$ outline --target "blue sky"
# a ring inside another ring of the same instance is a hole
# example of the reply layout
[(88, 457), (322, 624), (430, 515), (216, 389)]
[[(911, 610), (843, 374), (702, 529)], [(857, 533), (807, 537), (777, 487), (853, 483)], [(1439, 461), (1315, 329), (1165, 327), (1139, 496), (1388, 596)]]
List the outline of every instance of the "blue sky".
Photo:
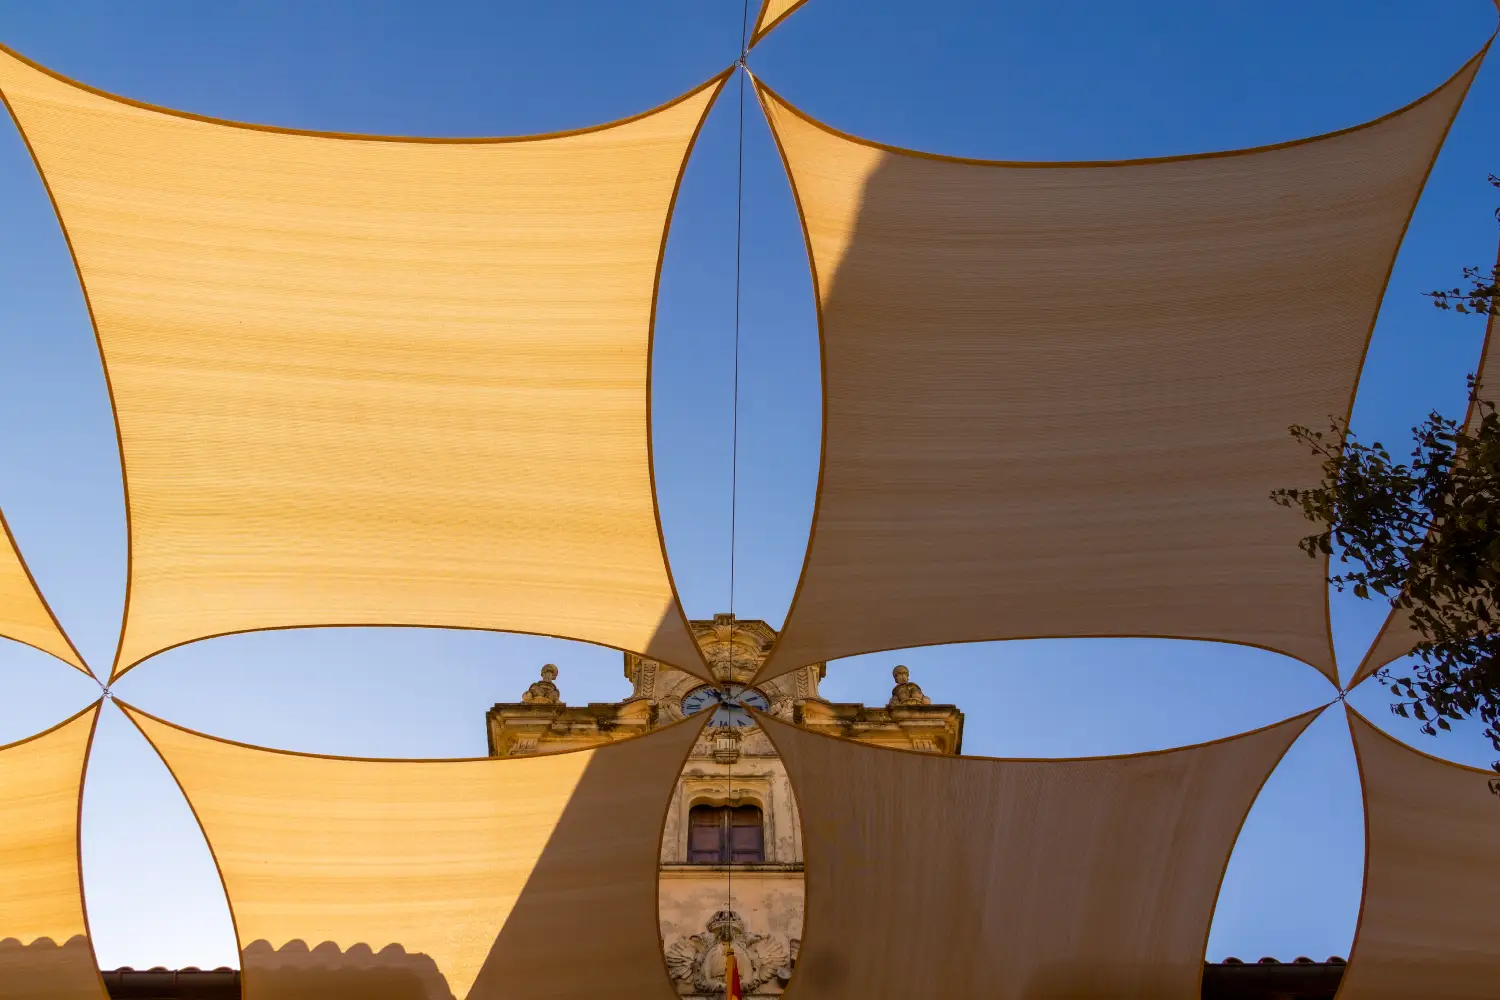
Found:
[[(1253, 4), (1188, 0), (923, 0), (812, 0), (751, 54), (754, 71), (806, 111), (846, 131), (897, 145), (966, 156), (1047, 160), (1120, 158), (1234, 148), (1306, 136), (1371, 120), (1433, 89), (1476, 51), (1495, 26), (1489, 0), (1266, 0)], [(739, 0), (548, 0), (544, 3), (374, 2), (151, 3), (115, 0), (7, 0), (0, 8), (0, 43), (93, 86), (202, 114), (301, 128), (424, 135), (502, 135), (575, 128), (634, 114), (688, 90), (735, 60), (741, 10)], [(299, 750), (390, 756), (482, 755), (484, 708), (516, 697), (550, 659), (568, 702), (617, 700), (627, 691), (618, 653), (559, 640), (438, 630), (341, 629), (249, 634), (182, 646), (136, 669), (118, 685), (122, 697), (183, 724), (245, 741)], [(122, 602), (125, 543), (118, 460), (99, 361), (70, 259), (43, 189), (12, 125), (0, 121), (0, 503), (57, 613), (92, 663), (109, 663)], [(1334, 692), (1312, 669), (1271, 652), (1204, 643), (1145, 640), (1055, 640), (939, 647), (831, 663), (824, 693), (836, 700), (885, 702), (891, 665), (904, 661), (933, 698), (965, 709), (967, 753), (1055, 757), (1179, 746), (1260, 726), (1325, 702)], [(685, 178), (663, 273), (655, 363), (657, 479), (672, 566), (690, 616), (727, 610), (736, 115), (732, 85), (708, 122)], [(791, 198), (763, 120), (752, 104), (747, 113), (736, 613), (780, 623), (797, 578), (816, 480), (819, 406), (816, 330), (808, 268)], [(109, 708), (101, 727), (85, 799), (84, 866), (96, 946), (105, 965), (237, 965), (228, 914), (206, 847), (170, 778), (129, 724)], [(1357, 777), (1343, 719), (1329, 712), (1295, 746), (1254, 807), (1231, 862), (1209, 945), (1210, 958), (1346, 954), (1356, 921), (1363, 852)], [(1482, 336), (1481, 323), (1436, 313), (1418, 293), (1455, 282), (1461, 266), (1492, 261), (1497, 234), (1487, 173), (1500, 171), (1492, 127), (1500, 108), (1500, 67), (1481, 71), (1418, 209), (1391, 283), (1360, 388), (1355, 427), (1390, 444), (1433, 407), (1456, 415)], [(0, 639), (0, 743), (46, 728), (98, 695), (95, 685), (39, 653)], [(1495, 756), (1473, 727), (1434, 741), (1388, 715), (1381, 691), (1360, 689), (1351, 698), (1375, 723), (1429, 752), (1481, 766)], [(1359, 658), (1382, 614), (1335, 595), (1335, 636), (1346, 675)]]

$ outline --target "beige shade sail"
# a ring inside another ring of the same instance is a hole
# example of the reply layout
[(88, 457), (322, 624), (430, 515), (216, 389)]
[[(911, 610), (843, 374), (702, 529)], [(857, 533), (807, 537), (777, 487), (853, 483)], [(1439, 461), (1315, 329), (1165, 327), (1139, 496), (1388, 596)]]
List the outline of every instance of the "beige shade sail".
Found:
[(818, 123), (757, 85), (788, 170), (809, 247), (819, 314), (824, 392), (821, 474), (806, 559), (792, 608), (762, 677), (845, 655), (930, 644), (1029, 637), (1150, 636), (1219, 640), (1263, 647), (1302, 659), (1335, 681), (1324, 568), (1296, 548), (1306, 522), (1268, 499), (1271, 490), (1316, 482), (1318, 463), (1287, 432), (1294, 422), (1318, 426), (1349, 411), (1369, 336), (1402, 235), (1434, 159), (1483, 53), (1432, 94), (1376, 122), (1318, 138), (1252, 150), (1145, 161), (1047, 164), (960, 160), (876, 145)]
[(0, 512), (0, 635), (51, 654), (83, 672), (91, 674), (83, 659), (64, 632), (31, 576), (2, 512)]
[(1423, 636), (1412, 620), (1408, 611), (1403, 608), (1393, 608), (1387, 618), (1375, 640), (1345, 688), (1350, 689), (1367, 679), (1381, 668), (1406, 655), (1422, 640)]
[(1366, 816), (1366, 851), (1364, 896), (1350, 957), (1338, 995), (1339, 1000), (1401, 1000), (1413, 997), (1440, 997), (1449, 1000), (1493, 1000), (1500, 980), (1500, 870), (1495, 863), (1500, 844), (1500, 802), (1487, 786), (1497, 781), (1496, 774), (1430, 757), (1392, 739), (1350, 709), (1349, 718), (1362, 781)]
[(808, 0), (763, 0), (750, 41), (752, 45), (756, 43), (792, 13), (804, 4)]
[(87, 755), (98, 713), (97, 703), (46, 732), (0, 748), (0, 1000), (104, 1000), (105, 991), (89, 937), (82, 893), (78, 839), (80, 804)]
[(685, 158), (724, 76), (637, 118), (574, 133), (500, 140), (420, 140), (305, 133), (209, 120), (104, 95), (0, 51), (0, 89), (35, 157), (68, 238), (96, 328), (116, 414), (126, 488), (130, 548), (126, 615), (114, 676), (157, 651), (209, 636), (258, 629), (327, 625), (414, 625), (507, 630), (580, 639), (634, 651), (707, 675), (675, 595), (658, 525), (651, 466), (649, 364), (656, 287), (667, 228)]
[(677, 776), (704, 720), (693, 720), (601, 748), (522, 758), (420, 761), (331, 758), (254, 748), (198, 734), (127, 708), (180, 784), (203, 829), (222, 876), (240, 944), (246, 1000), (431, 1000), (499, 998), (671, 997), (658, 935), (657, 884), (662, 825)]
[[(1405, 609), (1394, 608), (1348, 684), (1351, 688), (1369, 677), (1382, 667), (1408, 654), (1424, 638)], [(1486, 383), (1491, 361), (1490, 353), (1496, 342), (1497, 315), (1492, 312), (1488, 319), (1475, 386), (1477, 397), (1487, 402), (1496, 402), (1492, 388), (1487, 388)], [(1465, 420), (1466, 428), (1472, 433), (1476, 432), (1483, 415), (1471, 403)], [(1500, 254), (1497, 254), (1497, 267), (1500, 267)]]
[(810, 732), (760, 716), (798, 790), (807, 875), (805, 926), (791, 996), (835, 1000), (883, 1000), (921, 996), (1043, 1000), (1106, 997), (1116, 1000), (1198, 1000), (1204, 952), (1217, 893), (1237, 834), (1258, 791), (1289, 746), (1317, 713), (1312, 712), (1255, 732), (1189, 748), (1132, 756), (1068, 760), (1010, 760), (951, 757), (874, 747)]

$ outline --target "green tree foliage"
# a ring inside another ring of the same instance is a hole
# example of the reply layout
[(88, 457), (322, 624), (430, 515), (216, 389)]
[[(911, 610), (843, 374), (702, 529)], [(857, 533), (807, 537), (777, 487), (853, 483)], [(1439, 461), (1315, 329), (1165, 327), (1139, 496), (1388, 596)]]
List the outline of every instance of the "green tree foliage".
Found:
[[(1479, 267), (1466, 267), (1463, 271), (1464, 280), (1468, 283), (1468, 287), (1459, 286), (1446, 290), (1439, 290), (1427, 293), (1438, 309), (1455, 311), (1461, 314), (1500, 315), (1500, 260), (1487, 271)], [(1500, 189), (1500, 176), (1492, 174), (1488, 178), (1489, 184)], [(1500, 209), (1496, 209), (1495, 216), (1500, 223)]]
[[(1492, 745), (1500, 751), (1500, 531), (1500, 417), (1487, 389), (1470, 376), (1470, 412), (1463, 423), (1434, 412), (1412, 430), (1413, 447), (1407, 462), (1397, 462), (1380, 442), (1364, 445), (1337, 419), (1324, 432), (1294, 425), (1290, 433), (1321, 460), (1322, 481), (1311, 489), (1279, 489), (1270, 496), (1280, 505), (1299, 510), (1321, 529), (1298, 543), (1310, 557), (1337, 556), (1343, 572), (1330, 574), (1329, 583), (1362, 599), (1382, 598), (1407, 611), (1421, 638), (1406, 666), (1379, 670), (1376, 675), (1398, 699), (1391, 707), (1395, 714), (1420, 720), (1423, 732), (1434, 736), (1451, 728), (1451, 721), (1478, 716)], [(1465, 286), (1428, 293), (1439, 309), (1490, 316), (1500, 315), (1500, 267), (1464, 269)], [(1491, 781), (1491, 789), (1500, 795), (1500, 781)], [(1490, 183), (1500, 189), (1500, 177), (1490, 176)]]

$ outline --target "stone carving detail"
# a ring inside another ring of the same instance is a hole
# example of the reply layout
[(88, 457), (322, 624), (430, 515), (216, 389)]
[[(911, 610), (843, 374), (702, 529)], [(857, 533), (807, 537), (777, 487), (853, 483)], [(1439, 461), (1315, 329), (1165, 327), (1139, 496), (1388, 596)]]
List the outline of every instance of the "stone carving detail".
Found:
[(788, 686), (796, 686), (783, 683), (791, 678), (782, 677), (774, 679), (761, 685), (760, 688), (769, 699), (769, 714), (785, 721), (792, 721), (794, 701), (793, 694), (787, 690)]
[(681, 706), (681, 700), (689, 691), (703, 683), (700, 678), (667, 667), (659, 674), (656, 682), (658, 689), (656, 695), (658, 710), (662, 724), (681, 720), (684, 716)]
[(919, 685), (910, 681), (910, 674), (908, 668), (903, 665), (898, 665), (892, 670), (893, 677), (896, 682), (887, 707), (923, 706), (932, 704), (930, 698), (923, 693)]
[(533, 752), (537, 749), (538, 743), (538, 737), (518, 737), (511, 745), (508, 751), (508, 755), (515, 756), (525, 755)]
[(740, 758), (742, 737), (737, 727), (731, 726), (726, 726), (713, 729), (708, 734), (712, 748), (711, 753), (716, 763), (727, 765), (731, 765)]
[(775, 979), (784, 983), (790, 979), (789, 956), (787, 946), (765, 935), (748, 935), (740, 915), (734, 910), (720, 910), (708, 920), (708, 932), (680, 938), (666, 949), (668, 968), (674, 980), (691, 984), (696, 993), (723, 993), (725, 989), (725, 942), (732, 944), (740, 971), (742, 987), (747, 994)]
[(741, 738), (741, 755), (748, 757), (773, 757), (777, 755), (774, 746), (758, 726), (742, 730), (740, 734)]
[(656, 696), (656, 681), (659, 665), (655, 660), (640, 660), (634, 680), (635, 690), (629, 700), (637, 700), (641, 699), (654, 700)]
[[(758, 726), (735, 728), (740, 741), (739, 752), (741, 758), (754, 757), (776, 757), (777, 753), (774, 745)], [(716, 749), (714, 737), (716, 730), (707, 729), (700, 734), (688, 756), (693, 757), (713, 757)]]
[(522, 702), (526, 704), (561, 704), (560, 691), (554, 682), (558, 674), (558, 668), (553, 664), (544, 664), (540, 672), (541, 680), (531, 684), (522, 696)]
[(748, 683), (768, 655), (775, 642), (776, 634), (765, 622), (757, 620), (740, 620), (729, 614), (716, 614), (712, 622), (693, 621), (689, 623), (706, 660), (716, 680)]

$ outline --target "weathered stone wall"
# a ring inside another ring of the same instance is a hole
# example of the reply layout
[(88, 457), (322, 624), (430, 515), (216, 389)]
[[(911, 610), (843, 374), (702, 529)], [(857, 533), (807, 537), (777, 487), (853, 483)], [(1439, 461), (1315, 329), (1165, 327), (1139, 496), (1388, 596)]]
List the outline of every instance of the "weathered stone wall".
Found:
[[(729, 725), (730, 716), (716, 716), (689, 753), (666, 813), (660, 852), (659, 920), (666, 965), (679, 996), (718, 1000), (724, 993), (725, 939), (733, 942), (747, 996), (772, 997), (781, 994), (796, 958), (802, 932), (804, 901), (800, 819), (786, 771), (768, 737), (756, 725)], [(567, 706), (556, 668), (548, 664), (518, 703), (497, 703), (487, 715), (491, 755), (510, 756), (596, 745), (641, 735), (684, 718), (683, 699), (706, 683), (701, 678), (627, 652), (622, 665), (633, 690), (623, 702)], [(813, 664), (756, 686), (772, 716), (826, 734), (899, 749), (948, 754), (960, 752), (963, 716), (954, 706), (932, 705), (904, 666), (894, 667), (891, 701), (884, 707), (829, 703), (818, 694), (825, 665)], [(763, 818), (764, 863), (735, 866), (687, 863), (689, 812), (695, 806), (758, 806)], [(689, 623), (717, 679), (729, 684), (747, 685), (775, 643), (776, 633), (765, 622), (721, 616)], [(715, 724), (738, 736), (719, 757)], [(740, 711), (735, 722), (748, 723), (751, 717)]]
[[(699, 739), (687, 761), (667, 813), (661, 850), (662, 874), (659, 902), (662, 938), (679, 995), (712, 996), (705, 984), (722, 989), (722, 947), (712, 926), (715, 916), (731, 910), (739, 922), (727, 928), (735, 940), (744, 983), (755, 983), (748, 995), (779, 995), (785, 982), (778, 973), (788, 972), (800, 940), (803, 914), (803, 884), (800, 831), (795, 802), (785, 768), (759, 727), (748, 727), (741, 732), (740, 757), (730, 765), (713, 760), (711, 736)], [(764, 865), (736, 866), (731, 874), (726, 865), (687, 865), (688, 812), (696, 805), (756, 805), (763, 813)]]
[(804, 904), (803, 876), (801, 870), (735, 867), (731, 887), (725, 870), (685, 870), (690, 866), (663, 866), (660, 888), (660, 918), (663, 944), (679, 995), (712, 997), (723, 990), (722, 946), (712, 925), (715, 916), (730, 908), (739, 920), (732, 930), (747, 995), (774, 996), (782, 992), (801, 939)]
[(784, 767), (770, 743), (757, 726), (744, 730), (739, 759), (732, 764), (721, 764), (710, 756), (710, 737), (701, 738), (687, 761), (667, 813), (663, 835), (661, 861), (665, 864), (686, 863), (688, 814), (695, 805), (727, 806), (754, 805), (761, 809), (764, 821), (765, 860), (769, 863), (801, 863), (800, 830), (794, 795)]

